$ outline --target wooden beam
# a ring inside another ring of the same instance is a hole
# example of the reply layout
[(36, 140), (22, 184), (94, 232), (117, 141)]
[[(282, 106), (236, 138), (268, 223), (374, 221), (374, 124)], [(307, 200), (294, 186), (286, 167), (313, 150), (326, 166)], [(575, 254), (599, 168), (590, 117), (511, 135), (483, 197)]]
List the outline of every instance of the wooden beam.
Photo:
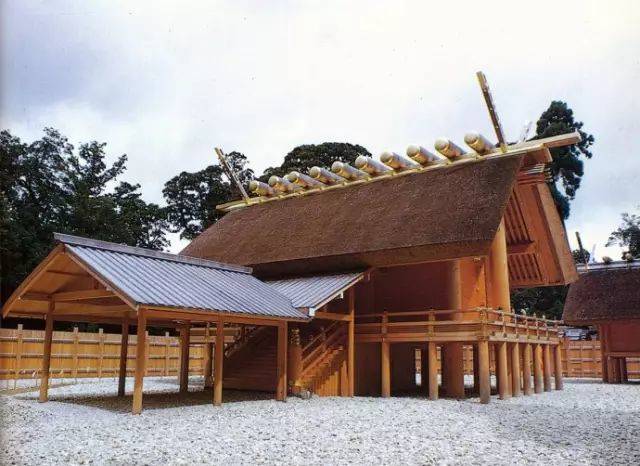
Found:
[(213, 402), (214, 406), (219, 406), (222, 404), (223, 386), (223, 370), (224, 348), (224, 321), (220, 318), (217, 323), (216, 328), (215, 354), (214, 357), (214, 379)]
[(554, 345), (555, 371), (555, 390), (563, 390), (562, 360), (562, 344)]
[(531, 379), (532, 346), (528, 343), (524, 344), (523, 351), (524, 351), (523, 356), (523, 391), (526, 396), (529, 396), (533, 393)]
[(137, 333), (136, 350), (135, 373), (135, 377), (132, 410), (132, 414), (140, 414), (142, 410), (143, 400), (143, 386), (146, 364), (145, 344), (146, 334), (146, 309), (139, 309), (137, 319)]
[(307, 322), (311, 319), (302, 318), (298, 319), (279, 317), (272, 317), (266, 318), (249, 314), (223, 313), (209, 310), (187, 309), (178, 309), (160, 306), (150, 306), (148, 312), (149, 318), (153, 317), (159, 320), (166, 320), (181, 321), (188, 320), (194, 322), (215, 323), (221, 318), (228, 323), (244, 324), (258, 326), (276, 326), (281, 322), (294, 321)]
[(58, 270), (46, 270), (45, 273), (53, 274), (57, 275), (68, 276), (84, 278), (91, 278), (91, 277), (88, 273), (70, 272)]
[(287, 347), (288, 339), (287, 322), (282, 322), (277, 329), (277, 377), (276, 400), (281, 401), (286, 401), (287, 393)]
[(179, 391), (181, 393), (188, 393), (189, 371), (189, 362), (190, 340), (190, 324), (186, 323), (180, 327), (180, 354)]
[(49, 304), (49, 311), (46, 317), (45, 328), (45, 332), (43, 352), (42, 367), (41, 380), (39, 398), (39, 402), (44, 402), (48, 401), (48, 393), (50, 369), (51, 352), (53, 328), (53, 320), (54, 322), (53, 314), (55, 303), (51, 302)]
[(129, 328), (129, 320), (126, 316), (122, 323), (121, 336), (121, 342), (120, 355), (119, 368), (118, 391), (118, 396), (122, 398), (125, 394), (127, 359), (128, 352)]
[(489, 350), (488, 341), (485, 340), (479, 341), (476, 347), (478, 352), (478, 377), (480, 401), (481, 403), (485, 404), (490, 402), (491, 387), (490, 376), (490, 369)]
[(348, 323), (347, 358), (347, 367), (349, 382), (349, 389), (348, 387), (349, 396), (354, 397), (355, 379), (355, 289), (351, 288), (349, 291), (349, 316), (351, 317)]
[(507, 251), (508, 255), (516, 255), (531, 254), (535, 254), (537, 251), (536, 247), (536, 243), (532, 241), (528, 242), (507, 245)]
[(321, 311), (315, 311), (314, 318), (331, 320), (338, 321), (345, 321), (347, 322), (351, 320), (351, 316), (348, 314), (343, 314)]
[(428, 368), (428, 382), (429, 400), (438, 400), (438, 387), (437, 354), (437, 347), (435, 342), (430, 341), (427, 346)]
[(533, 362), (534, 370), (534, 390), (536, 394), (543, 393), (543, 384), (542, 377), (543, 379), (542, 370), (542, 347), (539, 343), (534, 346), (534, 358)]
[(92, 299), (106, 298), (117, 297), (115, 293), (109, 290), (103, 289), (93, 289), (89, 290), (85, 290), (71, 291), (61, 292), (55, 293), (51, 295), (51, 299), (57, 302), (70, 301), (76, 301)]

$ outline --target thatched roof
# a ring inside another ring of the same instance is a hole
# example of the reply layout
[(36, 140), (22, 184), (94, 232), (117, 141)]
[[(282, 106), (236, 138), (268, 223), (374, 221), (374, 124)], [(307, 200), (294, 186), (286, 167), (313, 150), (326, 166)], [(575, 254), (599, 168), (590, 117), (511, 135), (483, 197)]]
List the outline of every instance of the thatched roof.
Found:
[(640, 319), (640, 265), (625, 266), (620, 267), (616, 266), (594, 270), (582, 274), (578, 280), (570, 286), (564, 309), (563, 318), (568, 324), (577, 325), (613, 320)]
[(186, 255), (251, 266), (258, 275), (269, 276), (326, 271), (346, 270), (364, 267), (402, 264), (486, 254), (502, 217), (522, 161), (522, 154), (454, 165), (444, 170), (425, 171), (292, 198), (277, 202), (270, 202), (232, 211), (198, 237), (181, 252)]

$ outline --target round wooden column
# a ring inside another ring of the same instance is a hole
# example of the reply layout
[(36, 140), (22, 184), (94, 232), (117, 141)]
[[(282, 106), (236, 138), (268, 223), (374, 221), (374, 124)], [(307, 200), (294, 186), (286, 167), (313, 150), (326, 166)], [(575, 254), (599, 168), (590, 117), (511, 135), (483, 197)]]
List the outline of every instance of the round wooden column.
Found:
[(496, 362), (497, 366), (498, 378), (499, 378), (498, 382), (499, 398), (504, 400), (510, 398), (511, 394), (509, 390), (508, 375), (508, 371), (507, 342), (498, 342), (498, 359)]
[(521, 373), (520, 364), (519, 343), (511, 343), (511, 366), (512, 384), (511, 382), (512, 390), (512, 396), (517, 397), (521, 395)]
[(563, 388), (562, 351), (562, 344), (560, 343), (554, 347), (555, 371), (554, 370), (555, 380), (555, 390), (562, 390)]
[(531, 370), (532, 356), (532, 345), (528, 343), (524, 344), (523, 351), (523, 390), (524, 394), (528, 396), (533, 393), (531, 376), (532, 376)]
[(550, 353), (550, 345), (545, 343), (543, 350), (544, 357), (543, 372), (543, 381), (544, 391), (551, 391), (552, 387), (551, 386), (551, 374), (552, 370), (551, 367), (552, 361)]
[(288, 386), (291, 387), (291, 392), (296, 395), (300, 390), (299, 384), (302, 371), (302, 350), (300, 338), (300, 330), (296, 327), (294, 327), (289, 330), (289, 341), (287, 361), (287, 367)]
[(484, 340), (478, 342), (477, 346), (478, 358), (478, 380), (480, 400), (483, 404), (489, 403), (491, 391), (490, 374), (489, 346), (488, 341)]
[[(464, 384), (463, 342), (450, 342), (442, 345), (445, 349), (442, 356), (443, 364), (442, 378), (446, 396), (461, 399), (465, 397)], [(447, 263), (447, 277), (448, 307), (452, 310), (462, 310), (462, 292), (461, 267), (460, 260), (455, 260)], [(459, 314), (452, 314), (449, 320), (462, 320), (463, 316)]]
[(543, 389), (542, 358), (542, 348), (540, 344), (535, 344), (534, 349), (534, 390), (536, 394), (542, 393)]

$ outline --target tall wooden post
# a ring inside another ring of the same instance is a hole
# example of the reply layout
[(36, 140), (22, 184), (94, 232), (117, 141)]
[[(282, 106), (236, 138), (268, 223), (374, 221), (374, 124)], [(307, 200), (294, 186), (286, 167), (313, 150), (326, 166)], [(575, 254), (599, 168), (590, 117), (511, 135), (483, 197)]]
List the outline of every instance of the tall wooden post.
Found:
[(551, 366), (550, 345), (546, 343), (543, 348), (544, 361), (543, 366), (543, 381), (544, 391), (551, 391), (552, 387), (551, 386)]
[(489, 345), (487, 340), (478, 341), (477, 347), (478, 373), (478, 379), (480, 402), (484, 404), (489, 403), (491, 390), (490, 374)]
[(118, 396), (121, 397), (125, 395), (126, 378), (127, 370), (127, 365), (129, 330), (129, 321), (128, 317), (125, 317), (122, 324), (121, 333), (121, 342), (120, 353), (119, 368), (118, 391)]
[(43, 352), (42, 366), (41, 381), (39, 397), (39, 402), (44, 402), (48, 401), (48, 393), (50, 369), (51, 353), (53, 329), (53, 313), (55, 306), (55, 302), (50, 301), (45, 323), (45, 332)]
[(437, 347), (435, 342), (429, 341), (427, 346), (428, 368), (428, 382), (429, 400), (437, 400), (439, 395), (438, 392), (438, 382), (437, 359)]
[[(295, 327), (289, 330), (289, 340), (287, 360), (287, 370), (288, 386), (291, 387), (291, 392), (294, 394), (298, 394), (300, 387), (300, 379), (302, 371), (302, 349), (299, 328)], [(347, 381), (347, 376), (341, 372), (341, 384)], [(348, 393), (348, 388), (343, 391)], [(344, 397), (347, 393), (342, 393)]]
[(555, 379), (555, 390), (562, 390), (563, 388), (562, 360), (562, 344), (560, 343), (554, 347), (555, 367), (555, 373), (554, 371)]
[(135, 363), (135, 377), (132, 410), (133, 414), (140, 414), (142, 410), (143, 394), (143, 384), (146, 365), (145, 345), (146, 335), (146, 321), (147, 323), (146, 312), (144, 309), (138, 309), (137, 322), (136, 360)]
[(528, 344), (524, 344), (523, 365), (523, 388), (524, 394), (528, 396), (533, 393), (532, 387), (531, 374), (532, 350), (531, 344), (527, 343)]
[[(609, 383), (608, 353), (606, 346), (606, 338), (605, 334), (606, 330), (606, 325), (598, 325), (598, 332), (600, 343), (601, 364), (602, 378), (602, 382)], [(567, 362), (567, 369), (569, 370), (570, 365)], [(569, 361), (568, 356), (566, 361)]]
[(190, 323), (185, 323), (180, 329), (180, 343), (181, 347), (180, 358), (180, 372), (179, 376), (180, 388), (180, 393), (184, 393), (188, 392), (189, 372), (189, 363), (190, 341)]
[(276, 399), (279, 401), (286, 401), (287, 391), (287, 350), (288, 342), (287, 321), (278, 324), (277, 337), (277, 382)]
[(211, 324), (207, 323), (205, 329), (205, 342), (203, 346), (203, 367), (204, 387), (207, 388), (212, 387), (213, 383), (212, 378), (212, 351), (213, 347), (211, 337), (210, 325)]
[(390, 345), (388, 341), (383, 341), (381, 344), (381, 397), (391, 397), (391, 380), (390, 357)]
[(355, 386), (355, 289), (351, 288), (349, 291), (349, 315), (350, 319), (348, 323), (347, 359), (348, 385), (348, 392), (350, 397), (354, 396)]
[(497, 363), (498, 369), (498, 382), (499, 398), (503, 400), (511, 397), (511, 394), (508, 389), (508, 376), (509, 374), (507, 366), (508, 366), (507, 346), (507, 342), (498, 342), (498, 359)]
[(628, 373), (627, 366), (626, 357), (623, 357), (619, 358), (619, 365), (620, 379), (621, 383), (627, 383), (628, 381)]
[(520, 364), (519, 343), (513, 343), (511, 347), (511, 361), (512, 365), (511, 369), (512, 379), (512, 396), (517, 397), (521, 395), (521, 375)]
[(540, 344), (535, 344), (534, 349), (534, 386), (534, 390), (536, 394), (543, 393), (543, 386), (542, 361), (542, 348)]
[[(450, 342), (442, 345), (445, 350), (442, 354), (443, 367), (442, 374), (443, 384), (445, 388), (447, 396), (460, 399), (465, 398), (464, 385), (464, 359), (463, 346), (462, 342)], [(455, 311), (459, 311), (463, 309), (462, 298), (461, 260), (454, 260), (447, 263), (448, 268), (447, 273), (448, 308)], [(450, 315), (450, 320), (461, 320), (464, 318), (460, 313)]]
[(503, 218), (498, 228), (489, 252), (488, 263), (488, 276), (489, 306), (495, 309), (500, 309), (506, 312), (510, 312), (511, 308), (510, 299), (507, 246), (506, 241), (505, 227)]
[[(473, 392), (478, 394), (480, 390), (479, 365), (479, 345), (475, 344), (472, 351), (473, 373)], [(488, 348), (487, 351), (488, 353)]]
[(216, 335), (214, 361), (214, 371), (213, 375), (214, 379), (213, 402), (214, 406), (220, 406), (222, 402), (223, 388), (223, 370), (224, 348), (224, 323), (221, 318), (216, 325)]

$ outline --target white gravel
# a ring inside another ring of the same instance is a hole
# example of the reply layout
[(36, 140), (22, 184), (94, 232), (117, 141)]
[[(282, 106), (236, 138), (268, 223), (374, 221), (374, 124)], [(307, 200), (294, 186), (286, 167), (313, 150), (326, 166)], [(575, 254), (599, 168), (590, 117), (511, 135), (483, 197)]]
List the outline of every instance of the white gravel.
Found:
[(286, 404), (268, 399), (255, 400), (256, 394), (225, 392), (226, 403), (215, 409), (210, 403), (210, 392), (203, 392), (198, 382), (192, 383), (193, 392), (183, 397), (178, 396), (175, 379), (145, 379), (145, 410), (139, 417), (129, 414), (131, 398), (115, 398), (116, 381), (101, 379), (50, 389), (50, 403), (38, 404), (36, 392), (0, 396), (1, 444), (1, 464), (235, 464), (630, 464), (640, 464), (640, 385), (607, 385), (594, 381), (567, 380), (564, 391), (500, 401), (494, 397), (489, 405), (481, 405), (476, 398), (463, 401), (441, 400), (434, 402), (418, 398), (313, 398), (310, 402), (291, 397)]

